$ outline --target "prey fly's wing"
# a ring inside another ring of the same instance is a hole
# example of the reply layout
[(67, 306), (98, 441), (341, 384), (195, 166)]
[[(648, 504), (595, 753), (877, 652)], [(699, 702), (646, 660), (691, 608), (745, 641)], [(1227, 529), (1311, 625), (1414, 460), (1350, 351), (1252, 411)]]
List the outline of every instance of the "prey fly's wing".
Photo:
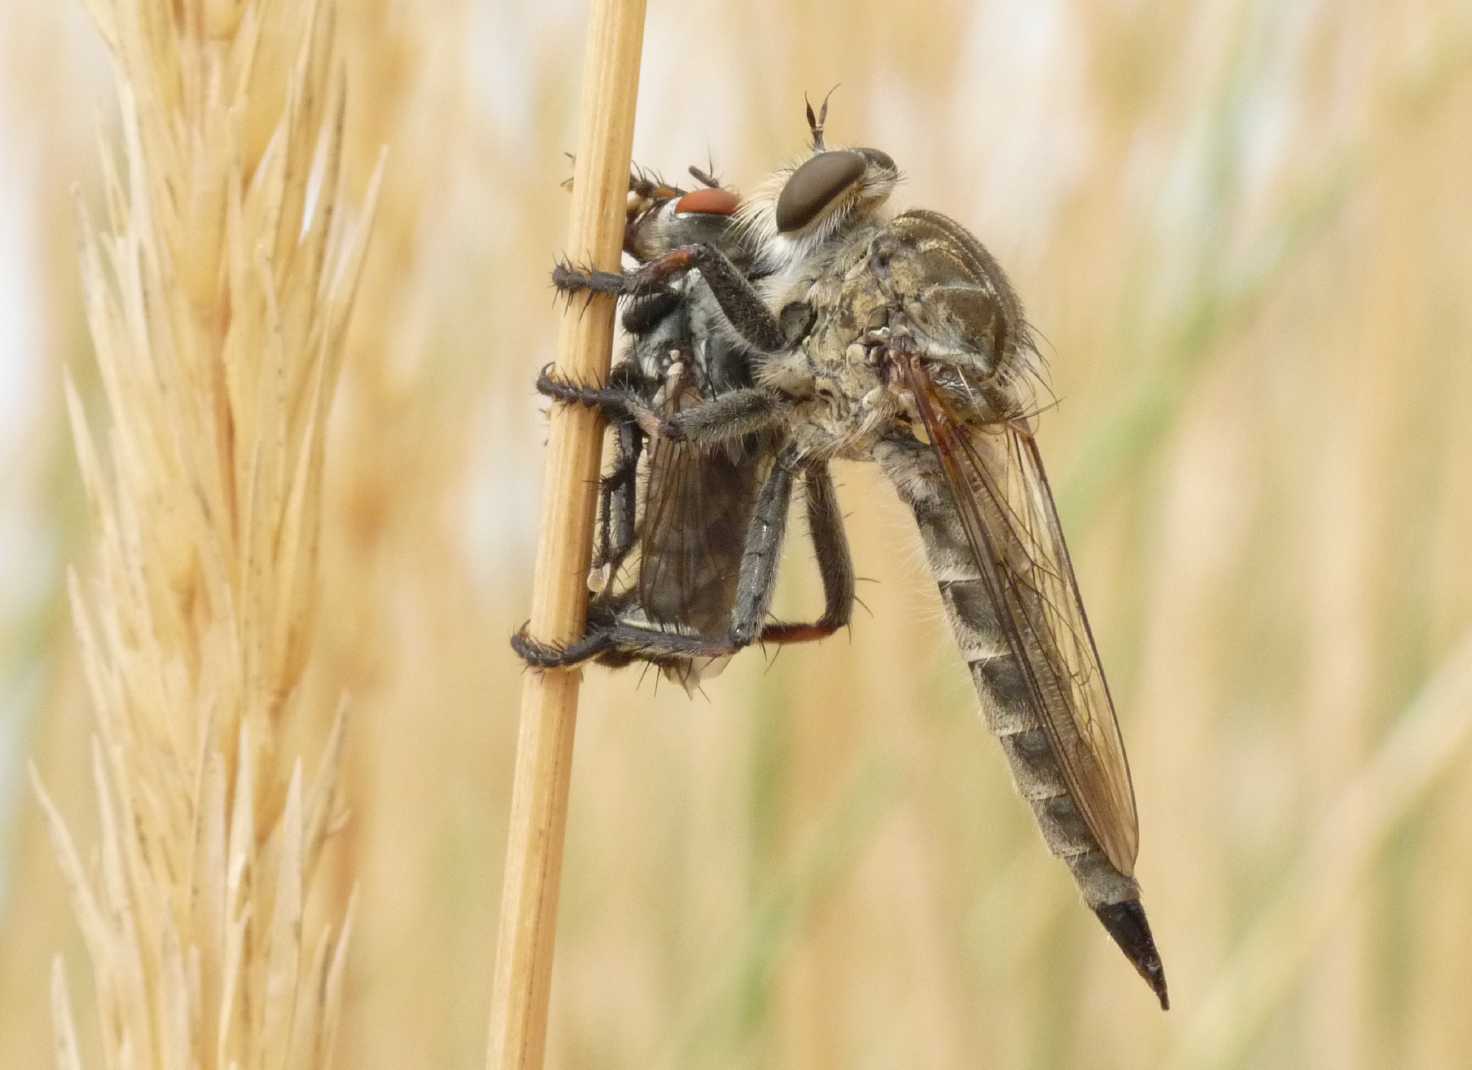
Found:
[[(638, 603), (653, 624), (691, 630), (702, 635), (723, 635), (727, 629), (743, 550), (742, 538), (755, 497), (757, 473), (747, 459), (726, 449), (701, 449), (682, 441), (656, 437), (650, 449), (639, 533)], [(705, 401), (686, 378), (668, 385), (667, 413)]]
[(901, 365), (942, 470), (1005, 639), (1021, 677), (1021, 692), (1034, 708), (1060, 764), (1073, 801), (1114, 867), (1127, 876), (1132, 875), (1138, 848), (1138, 821), (1129, 767), (1117, 719), (1036, 442), (1029, 428), (1019, 421), (982, 428), (958, 420), (919, 359), (910, 358)]

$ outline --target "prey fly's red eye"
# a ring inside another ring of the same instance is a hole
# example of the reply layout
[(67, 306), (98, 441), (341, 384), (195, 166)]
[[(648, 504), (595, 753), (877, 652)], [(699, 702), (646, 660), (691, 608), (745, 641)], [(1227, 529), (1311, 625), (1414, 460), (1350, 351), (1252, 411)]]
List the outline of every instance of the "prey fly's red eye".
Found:
[(726, 216), (734, 214), (740, 202), (736, 194), (724, 189), (709, 188), (693, 191), (684, 195), (676, 204), (675, 208), (678, 213), (695, 213)]

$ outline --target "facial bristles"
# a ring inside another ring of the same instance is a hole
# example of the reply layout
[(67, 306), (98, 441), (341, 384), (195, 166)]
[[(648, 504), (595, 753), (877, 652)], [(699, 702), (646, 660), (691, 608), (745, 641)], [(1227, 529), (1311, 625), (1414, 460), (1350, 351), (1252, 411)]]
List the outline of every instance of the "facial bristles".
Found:
[(776, 204), (784, 186), (796, 169), (797, 163), (775, 170), (744, 198), (736, 213), (735, 224), (737, 239), (755, 253), (759, 268), (768, 271), (776, 270), (780, 265), (771, 261), (786, 262), (793, 258), (789, 255), (774, 256), (775, 244), (782, 239), (776, 224)]
[(777, 207), (784, 188), (800, 166), (820, 153), (814, 153), (772, 173), (743, 201), (736, 214), (737, 237), (753, 252), (757, 269), (765, 273), (778, 273), (793, 264), (805, 261), (837, 234), (853, 224), (857, 215), (879, 217), (890, 193), (899, 180), (899, 174), (869, 166), (853, 184), (836, 196), (805, 226), (784, 232), (777, 225)]

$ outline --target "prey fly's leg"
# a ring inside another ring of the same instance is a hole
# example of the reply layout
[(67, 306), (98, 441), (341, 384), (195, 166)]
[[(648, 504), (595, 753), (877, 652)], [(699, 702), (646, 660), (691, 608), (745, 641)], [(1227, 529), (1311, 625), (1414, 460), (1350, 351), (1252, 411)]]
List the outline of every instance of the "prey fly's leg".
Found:
[(613, 579), (634, 546), (637, 514), (637, 474), (645, 436), (634, 422), (622, 421), (614, 426), (615, 460), (613, 468), (600, 479), (597, 539), (590, 568), (589, 588), (596, 593), (602, 591)]
[(775, 623), (762, 628), (760, 638), (761, 643), (788, 643), (820, 640), (847, 626), (850, 620), (855, 599), (855, 581), (851, 558), (836, 495), (827, 465), (820, 461), (806, 463), (803, 472), (808, 523), (825, 597), (825, 611), (817, 622), (809, 624)]
[[(631, 162), (627, 191), (644, 202), (651, 202), (668, 199), (681, 195), (684, 191), (663, 181), (658, 174)], [(574, 188), (574, 178), (570, 175), (559, 184), (564, 189), (570, 191)], [(571, 153), (565, 153), (570, 165), (575, 165), (575, 156)]]
[(607, 388), (588, 388), (571, 385), (553, 376), (550, 364), (542, 370), (536, 385), (539, 392), (557, 401), (580, 403), (599, 409), (611, 423), (614, 434), (615, 461), (612, 469), (600, 479), (596, 537), (589, 575), (589, 590), (600, 592), (632, 550), (637, 504), (638, 466), (646, 434), (658, 425), (658, 418), (644, 401), (640, 388), (643, 374), (633, 361), (623, 361), (611, 369)]

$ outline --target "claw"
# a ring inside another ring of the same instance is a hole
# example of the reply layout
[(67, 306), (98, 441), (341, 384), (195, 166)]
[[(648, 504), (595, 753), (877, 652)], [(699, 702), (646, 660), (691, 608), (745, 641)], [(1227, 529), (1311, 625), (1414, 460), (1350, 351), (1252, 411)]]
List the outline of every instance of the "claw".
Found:
[(532, 638), (529, 633), (529, 620), (509, 640), (514, 652), (532, 668), (552, 668), (560, 666), (565, 658), (565, 648), (553, 643), (546, 643)]
[(542, 368), (535, 385), (539, 393), (554, 400), (569, 403), (581, 404), (594, 407), (604, 404), (606, 399), (601, 396), (604, 392), (597, 387), (585, 385), (568, 380), (559, 375), (554, 364), (550, 363)]

